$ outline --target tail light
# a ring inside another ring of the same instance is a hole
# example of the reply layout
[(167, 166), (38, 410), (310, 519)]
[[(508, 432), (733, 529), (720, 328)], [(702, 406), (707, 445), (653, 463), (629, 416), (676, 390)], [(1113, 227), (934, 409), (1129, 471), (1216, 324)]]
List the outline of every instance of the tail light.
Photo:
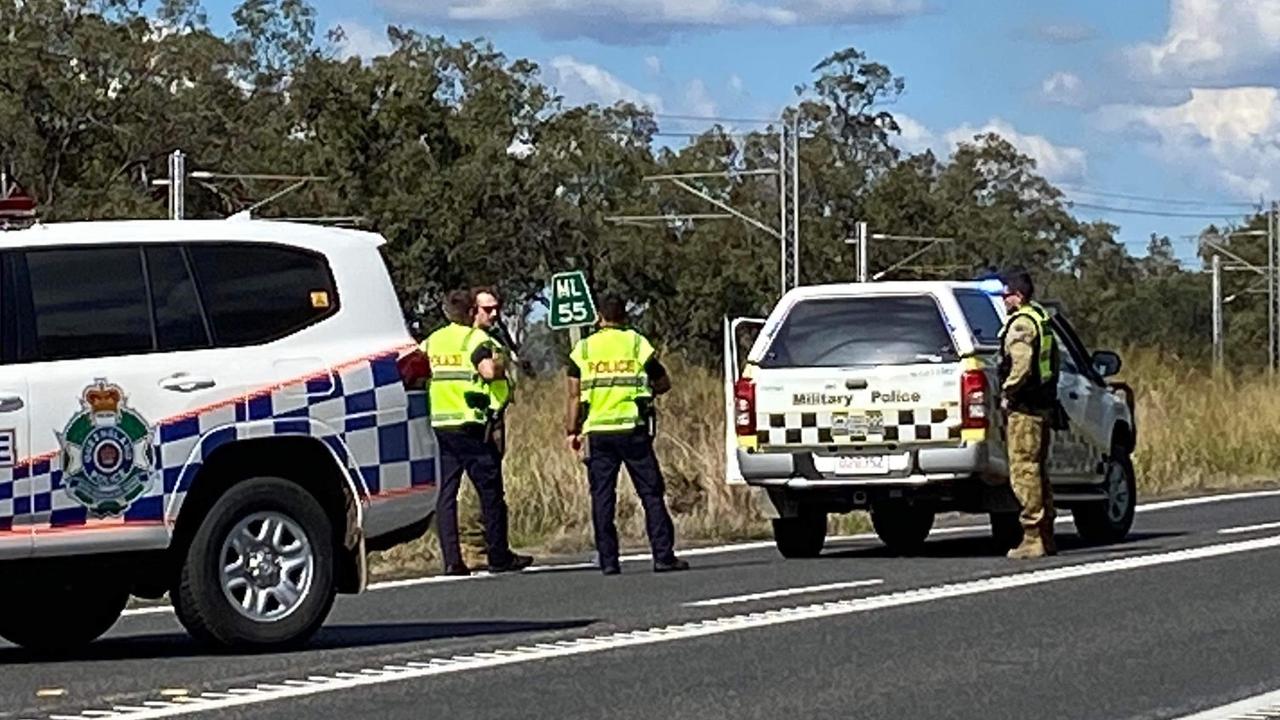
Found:
[(753, 381), (747, 378), (739, 378), (735, 384), (734, 389), (734, 410), (736, 433), (741, 436), (747, 436), (756, 434), (755, 411), (755, 387)]
[(969, 370), (964, 372), (961, 378), (961, 390), (962, 428), (967, 429), (986, 429), (989, 423), (987, 375), (981, 370)]
[(420, 349), (414, 349), (397, 360), (397, 369), (406, 389), (413, 390), (423, 390), (431, 376), (431, 371), (429, 359)]

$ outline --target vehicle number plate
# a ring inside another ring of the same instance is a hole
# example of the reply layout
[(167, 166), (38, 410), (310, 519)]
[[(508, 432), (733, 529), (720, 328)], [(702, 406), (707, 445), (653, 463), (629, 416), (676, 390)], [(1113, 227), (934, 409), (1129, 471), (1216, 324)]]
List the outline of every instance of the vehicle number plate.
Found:
[(836, 458), (835, 473), (840, 474), (882, 474), (890, 471), (890, 455), (857, 455), (855, 456), (841, 456)]

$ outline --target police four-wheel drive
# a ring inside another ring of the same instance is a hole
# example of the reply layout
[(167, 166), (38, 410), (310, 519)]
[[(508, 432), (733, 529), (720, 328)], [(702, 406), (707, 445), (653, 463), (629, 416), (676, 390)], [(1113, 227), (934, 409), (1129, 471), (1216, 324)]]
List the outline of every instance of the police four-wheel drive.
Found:
[(92, 641), (116, 622), (131, 595), (158, 599), (167, 592), (183, 625), (198, 639), (229, 646), (271, 648), (303, 642), (324, 622), (337, 592), (359, 592), (365, 585), (366, 552), (423, 535), (433, 510), (438, 470), (424, 387), (429, 365), (407, 331), (374, 234), (302, 225), (234, 219), (223, 221), (135, 221), (55, 224), (0, 234), (0, 323), (0, 578), (0, 636), (33, 649), (64, 649)]
[[(729, 482), (751, 485), (772, 521), (778, 550), (786, 557), (811, 557), (823, 550), (828, 514), (868, 509), (877, 535), (893, 550), (910, 553), (928, 537), (937, 513), (951, 511), (989, 514), (994, 535), (1005, 548), (1021, 539), (1017, 501), (1011, 490), (1003, 420), (999, 406), (999, 335), (1004, 322), (1004, 305), (985, 283), (921, 281), (831, 285), (799, 288), (786, 293), (766, 320), (736, 319), (725, 323), (726, 454)], [(1059, 401), (1069, 421), (1054, 431), (1048, 469), (1056, 505), (1070, 509), (1078, 534), (1089, 542), (1113, 542), (1124, 538), (1132, 525), (1136, 502), (1135, 478), (1130, 459), (1136, 434), (1131, 388), (1106, 380), (1119, 371), (1120, 359), (1110, 351), (1089, 354), (1064, 316), (1054, 312), (1051, 325), (1060, 351)], [(742, 336), (756, 335), (749, 345)]]

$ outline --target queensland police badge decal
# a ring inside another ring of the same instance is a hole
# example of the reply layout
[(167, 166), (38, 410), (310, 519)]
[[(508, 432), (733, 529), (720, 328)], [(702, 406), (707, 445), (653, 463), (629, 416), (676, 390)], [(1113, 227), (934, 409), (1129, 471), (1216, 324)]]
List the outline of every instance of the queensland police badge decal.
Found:
[(82, 392), (81, 399), (82, 411), (71, 418), (63, 432), (57, 434), (62, 450), (63, 483), (69, 496), (99, 517), (122, 515), (150, 486), (154, 464), (153, 429), (140, 414), (127, 406), (127, 399), (121, 388), (101, 378)]

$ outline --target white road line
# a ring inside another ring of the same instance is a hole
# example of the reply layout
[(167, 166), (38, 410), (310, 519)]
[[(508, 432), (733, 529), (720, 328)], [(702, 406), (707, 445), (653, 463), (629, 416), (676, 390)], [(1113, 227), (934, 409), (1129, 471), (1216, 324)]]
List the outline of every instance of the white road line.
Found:
[(1280, 490), (1266, 490), (1219, 494), (1140, 504), (1137, 508), (1137, 512), (1171, 509), (1190, 506), (1238, 500), (1274, 497), (1280, 496)]
[[(1235, 500), (1280, 496), (1280, 490), (1272, 491), (1256, 491), (1206, 496), (1140, 504), (1135, 508), (1138, 513)], [(471, 581), (495, 577), (487, 572), (480, 572), (466, 577), (440, 576), (429, 576), (373, 583), (366, 589), (373, 591), (464, 581)], [(694, 548), (679, 551), (682, 557), (695, 557), (774, 548), (774, 541), (768, 540)], [(976, 525), (963, 525), (936, 529), (929, 533), (931, 537), (954, 534), (989, 531), (988, 524)], [(551, 565), (538, 565), (528, 568), (524, 572), (551, 572), (575, 569), (590, 569), (596, 567), (591, 562)], [(124, 611), (123, 617), (142, 616), (172, 612), (172, 606), (165, 605), (129, 609)], [(870, 540), (877, 539), (873, 532), (860, 534), (828, 537), (828, 543)], [(622, 555), (621, 562), (639, 562), (651, 560), (651, 555), (644, 553)], [(1070, 524), (1074, 521), (1068, 516), (1059, 516), (1055, 524), (1061, 525)]]
[(1252, 718), (1268, 718), (1280, 716), (1280, 691), (1273, 691), (1244, 699), (1240, 701), (1177, 719), (1180, 720), (1248, 720)]
[(1258, 531), (1269, 530), (1280, 528), (1280, 522), (1270, 522), (1266, 523), (1253, 525), (1232, 527), (1218, 530), (1218, 534), (1225, 535), (1241, 534)]
[(884, 583), (883, 579), (869, 579), (865, 580), (833, 583), (803, 587), (794, 587), (756, 593), (709, 599), (684, 603), (685, 607), (709, 607), (750, 602), (760, 600), (807, 594), (813, 594), (838, 590), (879, 585)]
[(224, 693), (195, 696), (197, 702), (144, 708), (119, 714), (122, 720), (154, 720), (250, 706), (443, 675), (691, 639), (760, 628), (868, 612), (1029, 587), (1061, 581), (1201, 560), (1241, 553), (1280, 548), (1280, 535), (1262, 538), (1064, 566), (858, 598), (737, 615), (532, 646), (518, 644), (503, 652), (491, 652), (406, 662), (407, 671), (383, 671), (375, 675), (359, 672), (335, 673), (334, 679), (305, 686), (278, 685), (270, 690), (231, 688)]

